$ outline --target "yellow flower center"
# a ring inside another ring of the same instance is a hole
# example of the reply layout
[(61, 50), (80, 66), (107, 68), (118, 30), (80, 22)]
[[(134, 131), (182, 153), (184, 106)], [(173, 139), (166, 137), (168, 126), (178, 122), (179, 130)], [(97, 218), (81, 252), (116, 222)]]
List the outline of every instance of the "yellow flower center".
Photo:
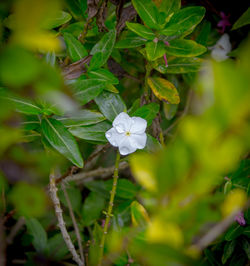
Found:
[(126, 136), (130, 136), (131, 135), (129, 131), (128, 130), (125, 134)]

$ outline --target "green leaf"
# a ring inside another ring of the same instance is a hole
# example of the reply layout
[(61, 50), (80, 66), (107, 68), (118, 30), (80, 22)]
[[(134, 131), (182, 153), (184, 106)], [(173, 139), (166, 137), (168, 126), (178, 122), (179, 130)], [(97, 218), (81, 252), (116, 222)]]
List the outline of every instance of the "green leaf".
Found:
[(119, 82), (119, 80), (112, 74), (114, 73), (112, 73), (106, 69), (96, 69), (98, 70), (93, 70), (89, 72), (88, 71), (88, 75), (90, 78), (104, 80), (102, 81), (107, 81), (109, 83), (114, 84), (118, 84)]
[[(69, 253), (69, 251), (66, 245), (61, 233), (60, 233), (53, 235), (50, 239), (49, 237), (46, 250), (46, 254), (50, 257), (56, 260), (62, 260), (65, 256), (65, 255)], [(76, 238), (75, 232), (69, 232), (69, 234), (72, 240), (72, 242), (75, 242)]]
[(166, 119), (171, 120), (175, 115), (178, 109), (178, 104), (169, 104), (165, 102), (163, 104), (163, 108), (164, 114), (166, 118)]
[(163, 42), (159, 41), (156, 42), (152, 41), (146, 43), (146, 50), (147, 56), (149, 61), (153, 61), (164, 55), (166, 51), (166, 46)]
[(159, 13), (153, 1), (149, 0), (132, 0), (132, 3), (137, 12), (141, 18), (145, 23), (148, 27), (155, 29), (159, 29), (157, 18), (159, 15)]
[(146, 210), (139, 202), (135, 201), (133, 201), (131, 205), (131, 214), (132, 222), (134, 226), (139, 226), (141, 228), (146, 227), (148, 224), (150, 220)]
[(52, 29), (62, 25), (66, 23), (71, 20), (72, 16), (68, 13), (64, 11), (57, 11), (54, 15), (53, 17), (46, 18), (42, 25), (42, 27), (46, 28), (47, 29)]
[(145, 44), (147, 40), (146, 39), (141, 37), (137, 35), (133, 32), (129, 31), (126, 31), (122, 32), (121, 36), (118, 42), (116, 42), (115, 47), (115, 48), (120, 49), (129, 48), (133, 48), (138, 47)]
[(182, 9), (174, 14), (168, 23), (166, 24), (165, 29), (164, 29), (159, 33), (167, 36), (171, 36), (180, 35), (188, 31), (190, 33), (193, 31), (197, 24), (201, 21), (204, 16), (206, 11), (204, 7), (200, 7), (196, 6), (198, 7), (189, 7)]
[[(72, 208), (74, 212), (79, 212), (81, 207), (82, 198), (80, 189), (76, 187), (70, 186), (67, 185), (66, 189), (69, 199), (71, 203)], [(65, 197), (63, 190), (59, 190), (58, 193), (59, 198), (60, 200), (64, 205), (64, 206), (68, 207), (68, 204)]]
[(152, 103), (144, 105), (136, 110), (136, 111), (131, 114), (133, 116), (137, 116), (142, 118), (146, 120), (147, 120), (147, 125), (149, 126), (151, 125), (153, 120), (156, 116), (159, 111), (160, 107), (159, 104), (155, 103)]
[(67, 51), (70, 58), (73, 62), (77, 61), (88, 55), (88, 53), (87, 51), (80, 41), (77, 40), (72, 34), (65, 32), (63, 35), (67, 47)]
[(201, 27), (201, 29), (198, 36), (197, 35), (196, 42), (202, 45), (206, 46), (208, 41), (209, 35), (211, 31), (211, 23), (205, 20)]
[(94, 124), (98, 123), (106, 119), (103, 115), (99, 112), (88, 110), (80, 110), (75, 113), (69, 114), (63, 117), (57, 118), (57, 120), (62, 122), (66, 127), (83, 126)]
[(105, 199), (97, 193), (91, 192), (85, 200), (84, 203), (82, 210), (82, 216), (83, 222), (85, 226), (89, 226), (91, 225), (99, 218), (102, 211), (105, 207)]
[(250, 245), (249, 241), (245, 238), (243, 238), (242, 241), (242, 246), (249, 260), (250, 260)]
[(119, 92), (114, 85), (113, 85), (109, 83), (107, 83), (105, 87), (105, 90), (113, 93), (119, 93)]
[[(138, 191), (138, 187), (135, 185), (130, 181), (126, 179), (119, 179), (117, 185), (116, 198), (127, 199), (133, 199), (136, 195)], [(108, 199), (111, 191), (112, 187), (113, 180), (109, 179), (111, 180), (103, 181), (95, 181), (85, 182), (85, 186), (91, 191), (95, 192)]]
[(107, 119), (112, 122), (114, 120), (116, 116), (122, 112), (126, 112), (126, 106), (119, 94), (116, 94), (108, 92), (102, 92), (100, 95), (95, 98), (95, 101), (98, 106), (100, 110)]
[(32, 235), (33, 238), (32, 243), (35, 248), (37, 252), (44, 252), (47, 245), (47, 236), (46, 232), (38, 220), (34, 218), (28, 218), (30, 219), (26, 219), (26, 224), (29, 234)]
[(232, 28), (232, 30), (235, 30), (246, 25), (250, 24), (250, 6), (243, 14), (234, 24)]
[(42, 114), (42, 109), (35, 104), (33, 102), (26, 99), (20, 98), (13, 95), (4, 94), (0, 94), (0, 98), (4, 99), (11, 102), (14, 106), (18, 112), (23, 113), (29, 115), (37, 115)]
[(144, 26), (138, 23), (134, 23), (126, 22), (127, 27), (132, 31), (138, 35), (148, 40), (154, 40), (156, 36), (155, 35), (152, 30), (151, 30)]
[(102, 92), (105, 87), (105, 82), (102, 81), (104, 80), (96, 79), (88, 79), (84, 80), (78, 80), (74, 83), (72, 84), (74, 88), (77, 92), (75, 94), (76, 98), (80, 100), (83, 105), (87, 103), (92, 100)]
[[(109, 32), (104, 35), (100, 41), (96, 44), (95, 45), (90, 52), (91, 55), (99, 54), (99, 58), (100, 62), (99, 63), (99, 67), (106, 63), (108, 59), (111, 54), (115, 43), (116, 35), (116, 31), (114, 30), (110, 30)], [(93, 64), (92, 67), (91, 68), (91, 64), (90, 63), (90, 68), (94, 69), (93, 68)], [(91, 62), (93, 59), (92, 57), (92, 59)]]
[(244, 229), (245, 228), (241, 226), (237, 223), (236, 223), (232, 225), (228, 230), (225, 235), (225, 240), (230, 241), (236, 238), (243, 233)]
[(147, 81), (149, 85), (156, 97), (160, 99), (160, 100), (164, 100), (172, 104), (177, 104), (181, 101), (180, 100), (177, 90), (173, 84), (167, 80), (157, 77), (151, 78), (153, 77), (149, 77), (147, 80)]
[(55, 119), (51, 118), (48, 118), (44, 117), (41, 124), (42, 133), (53, 148), (57, 150), (58, 152), (62, 154), (74, 164), (82, 169), (83, 165), (83, 160), (81, 155), (77, 144), (74, 138), (69, 131), (65, 128), (63, 124)]
[(206, 52), (207, 48), (203, 46), (195, 42), (196, 41), (181, 39), (177, 39), (179, 40), (174, 40), (170, 42), (170, 45), (165, 47), (167, 54), (168, 54), (179, 57), (192, 57), (200, 55)]
[(224, 245), (224, 250), (222, 258), (222, 263), (225, 264), (229, 258), (230, 258), (233, 253), (235, 249), (236, 244), (236, 240), (231, 241), (227, 242), (225, 246)]
[(111, 128), (112, 126), (109, 122), (105, 121), (102, 122), (94, 125), (87, 126), (75, 127), (70, 128), (69, 131), (75, 136), (81, 139), (88, 140), (94, 142), (107, 142), (107, 140), (105, 136), (105, 132)]
[(159, 11), (165, 12), (164, 13), (166, 18), (173, 13), (174, 13), (180, 9), (181, 5), (181, 1), (179, 0), (162, 0), (160, 3), (159, 8), (158, 6)]
[(161, 73), (177, 74), (181, 74), (193, 72), (196, 72), (200, 70), (203, 60), (199, 58), (194, 57), (192, 58), (177, 58), (169, 59), (168, 62), (168, 67), (166, 67), (165, 62), (162, 60), (157, 61), (159, 62), (154, 62), (153, 65), (154, 68)]

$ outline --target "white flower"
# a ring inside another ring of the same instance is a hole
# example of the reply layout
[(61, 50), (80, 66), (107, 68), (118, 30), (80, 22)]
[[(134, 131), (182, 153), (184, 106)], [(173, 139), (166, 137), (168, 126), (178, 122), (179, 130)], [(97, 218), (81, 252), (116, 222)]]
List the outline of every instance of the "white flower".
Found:
[(118, 147), (121, 155), (126, 155), (134, 152), (138, 149), (143, 149), (146, 144), (147, 136), (145, 132), (147, 125), (147, 121), (139, 117), (130, 117), (127, 113), (122, 112), (116, 117), (112, 123), (113, 127), (106, 132), (105, 135), (108, 140), (113, 146)]
[(229, 35), (227, 34), (223, 34), (212, 49), (211, 55), (213, 59), (219, 62), (222, 61), (226, 60), (228, 58), (227, 54), (231, 51), (232, 47), (230, 42)]

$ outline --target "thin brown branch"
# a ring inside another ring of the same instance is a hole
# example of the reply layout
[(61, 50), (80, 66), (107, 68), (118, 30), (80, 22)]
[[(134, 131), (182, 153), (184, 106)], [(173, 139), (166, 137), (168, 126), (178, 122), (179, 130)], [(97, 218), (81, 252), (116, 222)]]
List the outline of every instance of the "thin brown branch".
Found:
[(84, 257), (83, 251), (82, 242), (82, 241), (80, 233), (75, 217), (72, 207), (67, 191), (63, 182), (62, 181), (61, 187), (63, 191), (65, 197), (69, 210), (70, 215), (73, 223), (73, 225), (75, 232), (78, 243), (79, 248), (80, 252), (81, 259), (84, 265), (85, 262)]
[(15, 237), (20, 230), (24, 225), (25, 224), (25, 220), (24, 217), (20, 217), (16, 223), (12, 228), (7, 238), (6, 239), (7, 244), (10, 244), (8, 245), (12, 244), (13, 241)]
[[(113, 174), (115, 168), (113, 165), (112, 167), (104, 168), (101, 167), (97, 169), (91, 171), (85, 172), (81, 172), (74, 175), (70, 175), (65, 178), (64, 180), (65, 182), (72, 181), (88, 181), (95, 177), (97, 177), (104, 178)], [(128, 167), (128, 163), (126, 162), (121, 162), (119, 165), (119, 170), (122, 170)]]
[(62, 213), (62, 211), (59, 199), (57, 195), (57, 190), (58, 190), (56, 186), (55, 181), (54, 173), (53, 172), (50, 176), (50, 193), (51, 199), (53, 203), (55, 209), (55, 213), (58, 221), (58, 225), (60, 229), (64, 240), (68, 248), (72, 255), (73, 259), (78, 265), (83, 266), (84, 266), (84, 264), (77, 253), (71, 239), (69, 234), (66, 228)]

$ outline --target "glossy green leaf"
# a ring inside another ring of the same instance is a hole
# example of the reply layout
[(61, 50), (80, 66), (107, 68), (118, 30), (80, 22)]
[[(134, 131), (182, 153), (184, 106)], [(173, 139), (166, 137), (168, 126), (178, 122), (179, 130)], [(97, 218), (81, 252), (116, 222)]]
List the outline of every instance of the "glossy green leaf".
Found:
[(110, 83), (107, 83), (105, 87), (105, 90), (113, 93), (119, 93), (119, 92), (116, 88), (115, 86)]
[(160, 33), (167, 36), (181, 35), (187, 31), (190, 33), (193, 31), (197, 24), (201, 21), (205, 14), (205, 8), (196, 6), (197, 7), (187, 7), (175, 13), (165, 27)]
[(224, 245), (224, 250), (222, 258), (222, 263), (225, 264), (229, 258), (230, 258), (234, 251), (236, 244), (236, 240), (231, 241), (227, 242), (225, 246)]
[(199, 58), (193, 57), (195, 58), (177, 58), (169, 59), (168, 62), (168, 67), (166, 67), (165, 62), (162, 60), (157, 61), (159, 62), (154, 62), (153, 65), (154, 68), (161, 73), (181, 74), (193, 72), (196, 72), (200, 70), (203, 60)]
[(72, 34), (68, 33), (65, 33), (63, 34), (65, 42), (67, 47), (67, 51), (70, 58), (73, 62), (77, 61), (88, 55), (88, 53), (87, 51), (81, 42), (76, 39)]
[(167, 54), (168, 54), (179, 57), (192, 57), (200, 55), (206, 52), (207, 49), (204, 46), (197, 43), (195, 41), (182, 39), (180, 39), (176, 40), (170, 41), (170, 45), (165, 47)]
[(81, 139), (82, 139), (94, 142), (107, 142), (107, 140), (104, 133), (112, 127), (111, 123), (107, 122), (108, 121), (103, 121), (103, 122), (93, 125), (88, 126), (74, 127), (70, 128), (69, 131), (75, 136)]
[(161, 11), (164, 12), (165, 16), (167, 17), (173, 13), (174, 13), (180, 9), (181, 5), (181, 1), (179, 0), (162, 0), (160, 3), (158, 8), (160, 12)]
[(96, 79), (87, 79), (83, 80), (79, 80), (74, 83), (73, 84), (74, 89), (78, 92), (75, 93), (75, 97), (80, 100), (83, 105), (87, 103), (92, 100), (102, 92), (105, 86), (105, 82), (102, 81), (104, 80)]
[(196, 39), (196, 42), (202, 45), (206, 46), (209, 38), (209, 35), (211, 31), (211, 23), (208, 21), (204, 21), (202, 24), (201, 29)]
[(84, 225), (89, 226), (95, 222), (100, 216), (105, 207), (105, 199), (97, 193), (93, 192), (91, 192), (85, 200), (83, 205), (82, 212), (82, 218)]
[(112, 73), (106, 69), (96, 69), (98, 70), (93, 70), (89, 72), (88, 71), (88, 75), (90, 78), (104, 80), (102, 81), (107, 81), (109, 83), (114, 84), (118, 84), (119, 82), (119, 80), (112, 74), (114, 73)]
[(115, 48), (120, 49), (129, 48), (133, 48), (138, 47), (146, 43), (147, 40), (146, 39), (139, 36), (133, 32), (129, 31), (123, 31), (120, 38), (117, 43), (116, 41)]
[(46, 232), (38, 220), (34, 218), (28, 218), (30, 219), (26, 219), (26, 224), (29, 234), (33, 237), (32, 242), (37, 252), (41, 252), (45, 251), (47, 244), (47, 236)]
[(246, 25), (250, 24), (250, 6), (243, 14), (233, 25), (232, 30), (235, 30)]
[(152, 103), (144, 105), (136, 110), (136, 111), (131, 114), (131, 116), (137, 116), (142, 118), (146, 120), (147, 120), (147, 126), (149, 126), (151, 125), (153, 120), (156, 116), (159, 111), (160, 107), (159, 104), (155, 103)]
[(126, 112), (126, 106), (119, 94), (116, 94), (108, 92), (102, 92), (100, 95), (95, 98), (95, 101), (98, 106), (100, 110), (106, 118), (112, 122), (114, 120), (116, 116), (122, 112)]
[(52, 16), (54, 17), (49, 17), (44, 21), (42, 26), (47, 29), (52, 29), (62, 25), (70, 21), (72, 17), (70, 14), (64, 11), (58, 11)]
[(236, 223), (232, 225), (228, 230), (225, 235), (225, 240), (230, 241), (236, 238), (243, 233), (244, 229), (245, 228), (241, 226), (237, 223)]
[(156, 36), (155, 35), (153, 32), (153, 31), (146, 27), (141, 24), (137, 23), (134, 23), (126, 22), (127, 27), (132, 31), (138, 35), (148, 40), (152, 40), (155, 39)]
[[(116, 35), (116, 31), (114, 30), (110, 30), (109, 32), (104, 35), (100, 41), (96, 44), (94, 46), (90, 52), (91, 55), (99, 54), (99, 58), (100, 62), (99, 63), (99, 67), (106, 63), (106, 62), (111, 54), (115, 43)], [(93, 65), (92, 68), (93, 70)], [(91, 65), (90, 66), (91, 68)]]
[[(82, 203), (82, 199), (81, 192), (79, 188), (67, 185), (65, 189), (66, 189), (68, 195), (73, 211), (77, 212), (78, 214), (80, 211), (80, 210)], [(59, 190), (58, 192), (58, 196), (60, 200), (67, 208), (69, 207), (63, 191), (64, 190)]]
[(44, 117), (41, 124), (42, 133), (45, 138), (50, 144), (50, 145), (60, 153), (62, 154), (74, 164), (82, 169), (83, 165), (83, 160), (81, 155), (77, 144), (74, 138), (71, 134), (65, 127), (63, 124), (55, 119), (51, 118), (48, 118)]
[(29, 115), (35, 115), (42, 114), (42, 109), (34, 103), (32, 101), (14, 96), (15, 95), (1, 94), (0, 95), (1, 98), (11, 102), (14, 106), (18, 112), (23, 113)]
[(159, 29), (158, 21), (157, 19), (159, 15), (159, 13), (153, 1), (149, 0), (132, 0), (132, 3), (137, 12), (141, 18), (145, 23), (148, 27), (155, 29)]
[(157, 77), (151, 77), (147, 79), (147, 81), (149, 85), (156, 97), (160, 99), (168, 102), (172, 104), (177, 104), (181, 101), (180, 100), (177, 90), (173, 84), (167, 80)]
[(69, 114), (63, 117), (57, 118), (57, 120), (62, 122), (66, 127), (83, 126), (94, 124), (98, 123), (106, 119), (103, 115), (99, 112), (88, 110), (80, 110), (75, 113)]
[(153, 61), (161, 57), (165, 54), (166, 50), (166, 46), (163, 42), (159, 41), (156, 42), (152, 41), (146, 43), (146, 53), (149, 61)]

